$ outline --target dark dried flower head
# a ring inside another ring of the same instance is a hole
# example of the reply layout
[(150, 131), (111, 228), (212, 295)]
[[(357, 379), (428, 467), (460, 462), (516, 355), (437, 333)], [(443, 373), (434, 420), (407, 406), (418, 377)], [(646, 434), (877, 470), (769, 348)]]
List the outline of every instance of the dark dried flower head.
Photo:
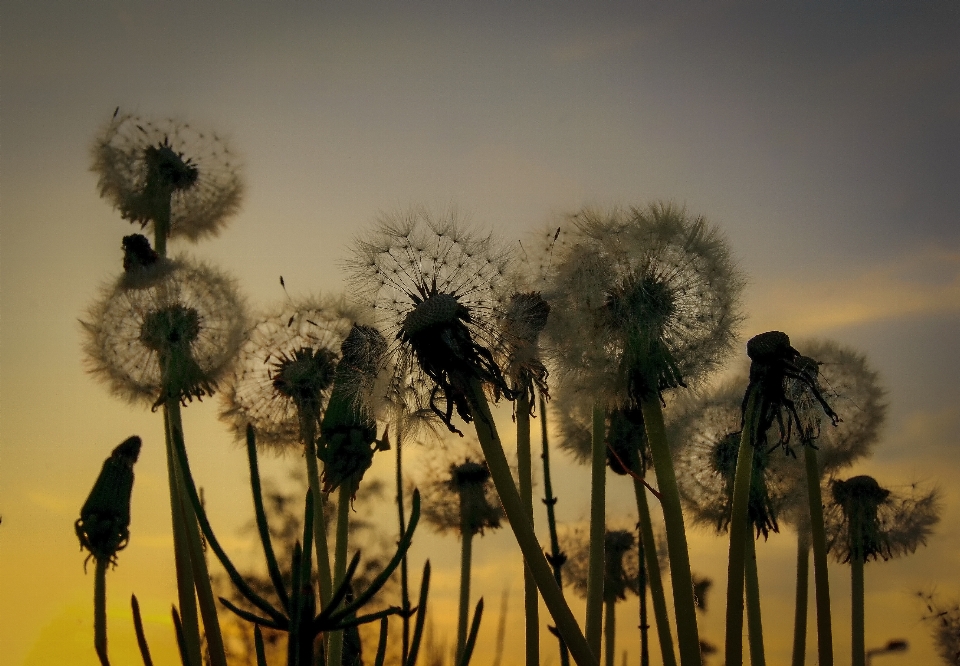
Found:
[(252, 425), (257, 432), (258, 443), (281, 449), (301, 445), (304, 426), (316, 434), (321, 415), (329, 397), (341, 351), (341, 347), (353, 324), (361, 315), (359, 310), (348, 305), (342, 298), (315, 297), (281, 304), (270, 314), (262, 318), (248, 333), (240, 349), (236, 371), (223, 393), (224, 401), (221, 418), (229, 424), (238, 438), (244, 437), (247, 425)]
[(126, 113), (114, 115), (94, 144), (92, 170), (99, 175), (98, 184), (101, 196), (111, 201), (125, 219), (147, 226), (168, 213), (170, 217), (170, 236), (193, 240), (218, 234), (228, 218), (238, 211), (243, 189), (238, 160), (222, 138), (215, 133), (197, 131), (190, 125), (172, 119), (152, 120)]
[(419, 208), (401, 216), (380, 218), (375, 231), (355, 244), (355, 255), (350, 264), (355, 286), (376, 310), (381, 329), (398, 340), (393, 353), (411, 360), (397, 359), (397, 368), (409, 368), (416, 376), (411, 384), (404, 376), (400, 382), (413, 386), (411, 412), (430, 408), (452, 432), (460, 433), (452, 423), (454, 410), (466, 422), (473, 420), (468, 398), (471, 382), (480, 381), (496, 400), (502, 395), (513, 396), (498, 362), (506, 347), (496, 322), (503, 309), (501, 286), (510, 255), (497, 247), (490, 236), (480, 237), (465, 231), (454, 214), (436, 220)]
[[(604, 538), (604, 563), (603, 596), (605, 601), (625, 600), (627, 590), (636, 594), (639, 588), (639, 559), (636, 537), (630, 530), (606, 530)], [(589, 539), (581, 530), (574, 530), (562, 543), (564, 551), (569, 554), (564, 569), (564, 578), (580, 596), (585, 596), (587, 591), (589, 556)]]
[[(461, 533), (465, 527), (474, 535), (484, 533), (486, 529), (499, 529), (504, 516), (489, 470), (479, 451), (479, 445), (470, 444), (465, 454), (453, 456), (448, 452), (426, 466), (420, 486), (423, 494), (422, 516), (440, 533)], [(448, 466), (442, 468), (444, 461)]]
[(324, 492), (328, 492), (348, 481), (353, 496), (367, 468), (371, 467), (374, 451), (390, 449), (385, 434), (382, 440), (377, 439), (376, 422), (367, 406), (368, 388), (374, 384), (377, 374), (382, 369), (387, 343), (378, 330), (370, 326), (355, 324), (341, 346), (340, 361), (337, 366), (332, 393), (321, 423), (318, 456), (325, 463), (323, 472)]
[(551, 307), (543, 298), (540, 292), (515, 292), (508, 301), (502, 320), (503, 336), (509, 343), (505, 373), (509, 379), (515, 392), (519, 394), (525, 394), (532, 409), (535, 404), (535, 388), (543, 395), (548, 396), (547, 378), (548, 372), (541, 358), (539, 338), (546, 325)]
[(125, 548), (129, 540), (130, 506), (134, 478), (133, 467), (138, 458), (141, 447), (141, 438), (132, 436), (116, 447), (104, 463), (97, 479), (81, 510), (80, 517), (75, 523), (75, 530), (80, 542), (81, 550), (87, 549), (92, 557), (99, 561), (106, 561), (115, 564), (117, 552)]
[(826, 508), (825, 519), (828, 535), (828, 546), (838, 561), (889, 559), (914, 552), (918, 546), (925, 545), (934, 525), (939, 521), (939, 493), (935, 490), (925, 493), (915, 488), (907, 495), (896, 494), (880, 486), (876, 480), (868, 476), (858, 476), (845, 480), (833, 480), (830, 485), (833, 503)]
[(155, 408), (169, 398), (186, 401), (212, 394), (222, 376), (229, 370), (241, 341), (246, 321), (243, 304), (232, 280), (214, 269), (182, 259), (172, 261), (162, 260), (163, 269), (144, 285), (128, 280), (126, 274), (105, 290), (102, 298), (90, 308), (87, 318), (82, 324), (87, 335), (85, 350), (90, 371), (108, 383), (114, 393), (133, 402), (146, 401)]
[[(637, 471), (643, 477), (652, 466), (652, 460), (646, 436), (642, 412), (638, 407), (625, 407), (609, 410), (606, 417), (606, 461), (611, 470), (618, 475), (627, 475), (628, 469)], [(562, 386), (552, 401), (560, 430), (559, 446), (584, 464), (590, 461), (592, 453), (592, 399), (567, 386)]]
[(803, 415), (798, 408), (798, 402), (804, 401), (811, 405), (814, 400), (836, 426), (841, 420), (824, 398), (817, 383), (817, 360), (801, 356), (799, 352), (791, 346), (789, 336), (779, 331), (771, 331), (752, 337), (747, 344), (747, 353), (751, 361), (749, 383), (742, 402), (742, 408), (745, 413), (750, 396), (756, 393), (758, 417), (757, 439), (753, 444), (760, 449), (767, 446), (767, 433), (776, 421), (780, 436), (778, 444), (789, 454), (796, 456), (789, 442), (794, 428), (803, 443), (810, 443), (819, 433), (819, 418), (813, 410), (805, 409)]
[[(732, 512), (733, 493), (741, 436), (741, 400), (743, 380), (733, 380), (703, 395), (684, 400), (669, 425), (668, 438), (672, 448), (680, 493), (686, 507), (695, 522), (713, 527), (720, 533), (728, 530)], [(766, 447), (753, 448), (753, 468), (748, 499), (748, 515), (757, 535), (768, 536), (770, 531), (779, 532), (778, 517), (796, 489), (795, 473), (802, 474), (802, 468), (790, 471), (772, 464), (770, 452)]]
[(562, 374), (587, 387), (587, 391), (614, 406), (659, 397), (663, 391), (697, 381), (717, 366), (731, 347), (740, 318), (737, 302), (743, 283), (730, 258), (724, 239), (701, 216), (690, 220), (682, 209), (669, 204), (656, 203), (648, 207), (606, 211), (585, 210), (573, 216), (563, 235), (569, 236), (555, 247), (556, 261), (552, 282), (554, 289), (548, 296), (554, 311), (546, 329), (562, 363)]

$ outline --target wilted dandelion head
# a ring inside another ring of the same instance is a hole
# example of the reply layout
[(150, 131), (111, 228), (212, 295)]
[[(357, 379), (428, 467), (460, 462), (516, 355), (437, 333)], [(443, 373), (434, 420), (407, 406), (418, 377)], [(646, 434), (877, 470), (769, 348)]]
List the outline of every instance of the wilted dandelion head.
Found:
[(82, 324), (86, 334), (85, 349), (89, 371), (107, 383), (114, 393), (133, 402), (146, 401), (155, 408), (171, 397), (184, 402), (212, 394), (218, 383), (231, 366), (242, 338), (246, 320), (243, 303), (232, 280), (213, 268), (181, 258), (176, 260), (163, 260), (164, 270), (156, 272), (153, 280), (132, 286), (125, 275), (104, 290), (103, 296), (90, 309)]
[(794, 429), (800, 442), (809, 445), (819, 434), (820, 410), (829, 416), (834, 426), (840, 422), (840, 418), (827, 402), (820, 390), (817, 380), (817, 360), (802, 356), (791, 344), (788, 335), (779, 331), (770, 331), (755, 336), (747, 342), (747, 354), (751, 361), (749, 383), (742, 402), (744, 416), (751, 395), (756, 395), (758, 416), (757, 435), (754, 445), (759, 448), (766, 448), (768, 432), (776, 422), (779, 432), (779, 443), (789, 455), (796, 456), (790, 445)]
[[(630, 591), (636, 594), (639, 589), (639, 558), (636, 535), (631, 530), (606, 530), (604, 537), (604, 563), (603, 596), (605, 601), (626, 600), (626, 592)], [(564, 580), (572, 586), (578, 595), (585, 596), (587, 592), (589, 561), (589, 537), (581, 530), (574, 530), (562, 540), (563, 551), (569, 556), (564, 567)]]
[[(728, 529), (732, 514), (733, 492), (741, 438), (741, 401), (743, 380), (732, 380), (698, 397), (691, 397), (683, 401), (668, 427), (668, 439), (672, 448), (680, 493), (686, 507), (695, 522), (712, 527), (721, 533)], [(792, 481), (796, 472), (803, 473), (799, 467), (792, 472), (773, 464), (768, 448), (753, 448), (753, 467), (748, 500), (748, 516), (757, 534), (767, 537), (770, 531), (779, 532), (778, 516), (797, 488)]]
[(819, 428), (822, 417), (827, 416), (813, 392), (805, 389), (804, 383), (793, 379), (791, 387), (797, 411), (805, 425), (806, 432), (797, 433), (802, 437), (815, 440), (818, 462), (822, 474), (831, 474), (868, 455), (876, 442), (886, 417), (885, 391), (876, 372), (871, 369), (865, 356), (831, 341), (809, 341), (799, 346), (805, 358), (816, 359), (816, 386), (827, 403), (844, 417), (835, 427), (824, 429)]
[(504, 306), (502, 287), (510, 256), (489, 237), (468, 232), (453, 213), (437, 219), (420, 208), (401, 215), (380, 218), (374, 231), (355, 244), (354, 256), (349, 265), (357, 291), (375, 308), (379, 326), (397, 341), (393, 350), (399, 357), (396, 367), (409, 368), (414, 377), (412, 388), (413, 410), (431, 409), (452, 432), (460, 433), (452, 423), (454, 410), (466, 422), (473, 420), (468, 398), (471, 382), (480, 381), (496, 398), (514, 395), (499, 366), (506, 346), (496, 321)]
[(488, 529), (499, 529), (504, 516), (490, 473), (477, 444), (469, 446), (461, 455), (453, 456), (448, 452), (430, 462), (425, 469), (420, 485), (423, 498), (423, 518), (439, 532), (461, 534), (465, 527), (470, 530), (471, 535), (482, 534)]
[(833, 480), (830, 485), (832, 501), (824, 514), (828, 537), (828, 547), (839, 562), (850, 562), (853, 558), (865, 561), (881, 558), (885, 560), (914, 552), (918, 546), (925, 545), (934, 525), (940, 520), (939, 493), (935, 489), (925, 493), (914, 486), (908, 494), (898, 494), (880, 486), (876, 480), (868, 476), (858, 476), (845, 480)]
[[(608, 410), (605, 420), (606, 463), (615, 474), (628, 475), (628, 469), (637, 471), (642, 477), (653, 464), (647, 440), (642, 412), (639, 407), (630, 406)], [(592, 401), (585, 395), (569, 386), (562, 386), (551, 403), (557, 416), (560, 448), (571, 454), (581, 463), (588, 463), (592, 456)]]
[(153, 223), (169, 209), (170, 226), (169, 235), (193, 240), (218, 234), (228, 219), (238, 211), (243, 191), (239, 162), (225, 141), (215, 133), (199, 131), (188, 124), (173, 119), (153, 120), (126, 113), (116, 113), (96, 140), (92, 152), (92, 170), (98, 174), (98, 185), (101, 196), (111, 201), (125, 219), (146, 226)]
[[(249, 331), (240, 349), (236, 370), (223, 393), (222, 417), (231, 427), (239, 439), (243, 437), (248, 424), (255, 428), (259, 443), (281, 448), (301, 443), (302, 425), (310, 425), (314, 433), (332, 386), (343, 343), (361, 312), (340, 298), (328, 297), (315, 297), (279, 304), (272, 313), (260, 319)], [(302, 423), (301, 419), (309, 420), (309, 424)]]
[(571, 237), (557, 247), (550, 299), (554, 312), (547, 330), (562, 362), (561, 371), (613, 406), (658, 397), (663, 391), (697, 381), (716, 366), (729, 351), (740, 319), (738, 300), (743, 281), (730, 258), (726, 243), (717, 229), (708, 225), (702, 217), (689, 218), (683, 210), (670, 204), (656, 203), (646, 208), (614, 209), (610, 211), (585, 210), (572, 216), (565, 232)]

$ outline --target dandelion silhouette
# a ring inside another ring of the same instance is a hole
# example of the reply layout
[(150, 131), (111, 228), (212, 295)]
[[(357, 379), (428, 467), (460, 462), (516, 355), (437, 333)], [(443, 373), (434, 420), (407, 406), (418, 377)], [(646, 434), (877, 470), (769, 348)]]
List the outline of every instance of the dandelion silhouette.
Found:
[(932, 592), (918, 592), (917, 596), (921, 599), (928, 613), (922, 617), (931, 627), (938, 654), (945, 665), (950, 666), (960, 666), (960, 604), (955, 601), (946, 604)]
[(865, 665), (864, 616), (864, 565), (867, 561), (881, 559), (886, 560), (914, 552), (921, 545), (925, 545), (934, 525), (940, 520), (939, 494), (935, 489), (925, 493), (915, 487), (909, 494), (894, 493), (882, 487), (871, 476), (856, 476), (846, 480), (833, 480), (830, 485), (833, 503), (827, 508), (826, 517), (830, 549), (837, 561), (851, 564), (852, 608), (852, 663), (856, 666)]
[(505, 374), (511, 382), (514, 393), (518, 395), (524, 395), (531, 411), (536, 403), (535, 389), (545, 396), (549, 396), (547, 382), (548, 372), (541, 357), (539, 338), (547, 323), (551, 306), (545, 301), (539, 291), (514, 292), (508, 300), (502, 320), (503, 336), (509, 343), (506, 361)]
[(231, 279), (212, 268), (185, 259), (163, 260), (164, 269), (146, 284), (131, 286), (125, 275), (105, 289), (101, 298), (91, 307), (82, 323), (86, 335), (85, 348), (89, 371), (107, 384), (115, 395), (133, 402), (145, 402), (155, 409), (169, 398), (185, 402), (212, 394), (220, 381), (229, 370), (241, 341), (246, 320), (243, 303)]
[(223, 138), (215, 133), (196, 130), (193, 126), (173, 119), (153, 120), (127, 113), (117, 112), (97, 138), (92, 149), (93, 163), (91, 169), (98, 174), (100, 195), (112, 202), (125, 220), (147, 226), (159, 227), (165, 243), (165, 237), (183, 237), (193, 241), (218, 234), (228, 219), (238, 211), (243, 191), (239, 162)]

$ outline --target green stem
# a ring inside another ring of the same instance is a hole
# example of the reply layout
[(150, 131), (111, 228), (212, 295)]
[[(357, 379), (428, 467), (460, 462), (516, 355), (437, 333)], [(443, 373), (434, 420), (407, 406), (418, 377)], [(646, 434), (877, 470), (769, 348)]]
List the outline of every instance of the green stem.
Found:
[(179, 615), (181, 621), (185, 652), (191, 664), (201, 664), (199, 621), (197, 612), (194, 581), (185, 523), (183, 506), (185, 502), (181, 489), (176, 458), (173, 447), (173, 437), (170, 425), (168, 405), (172, 400), (167, 400), (164, 405), (164, 420), (168, 475), (168, 482), (170, 491), (175, 561), (178, 591)]
[(829, 582), (827, 566), (827, 551), (822, 499), (820, 485), (820, 473), (815, 450), (812, 446), (804, 446), (805, 466), (811, 524), (811, 537), (813, 554), (815, 593), (817, 612), (818, 653), (820, 666), (833, 666), (833, 650)]
[[(633, 480), (642, 540), (647, 575), (651, 596), (661, 652), (664, 666), (677, 666), (665, 596), (650, 513), (646, 495), (646, 488), (639, 479), (635, 478)], [(635, 461), (634, 466), (636, 470), (640, 465)]]
[(514, 482), (480, 381), (474, 378), (470, 383), (468, 396), (476, 432), (505, 512), (525, 560), (529, 566), (546, 605), (557, 627), (578, 666), (594, 666), (599, 662), (587, 643), (555, 580), (535, 535), (532, 524), (527, 517)]
[(102, 666), (110, 666), (107, 654), (106, 602), (106, 592), (105, 577), (110, 558), (96, 559), (94, 594), (94, 637), (95, 649)]
[(470, 524), (470, 509), (463, 506), (465, 498), (461, 494), (461, 555), (459, 600), (455, 663), (460, 663), (462, 658), (467, 638), (469, 607), (473, 533)]
[(605, 515), (606, 412), (598, 402), (593, 408), (592, 417), (591, 482), (591, 505), (589, 536), (589, 553), (586, 604), (585, 636), (592, 651), (596, 656), (600, 654), (602, 637), (601, 630), (603, 607), (603, 586)]
[(795, 612), (794, 635), (792, 658), (792, 666), (804, 666), (805, 656), (807, 625), (809, 575), (809, 559), (810, 541), (809, 532), (803, 527), (799, 527), (797, 542), (797, 574)]
[(320, 609), (326, 609), (332, 595), (331, 572), (324, 514), (324, 496), (320, 489), (315, 429), (307, 428), (302, 428), (305, 448), (305, 454), (309, 487), (315, 499), (315, 507), (313, 524), (314, 542), (318, 572), (320, 600)]
[[(530, 521), (534, 523), (532, 489), (532, 469), (530, 431), (530, 413), (531, 407), (528, 395), (523, 391), (516, 401), (517, 444), (519, 493)], [(539, 595), (529, 567), (524, 564), (525, 649), (526, 666), (539, 666)]]
[(616, 630), (615, 621), (615, 599), (607, 599), (604, 603), (604, 612), (605, 616), (604, 629), (604, 646), (605, 666), (614, 666), (615, 660), (615, 634)]
[[(176, 472), (183, 513), (186, 538), (194, 581), (209, 654), (212, 666), (227, 666), (224, 646), (213, 593), (196, 517), (192, 504), (187, 499), (187, 493), (183, 477), (185, 472), (178, 464)], [(172, 434), (183, 433), (180, 404), (178, 400), (167, 400), (167, 411)]]
[(849, 528), (854, 540), (855, 548), (850, 562), (851, 566), (851, 607), (852, 615), (851, 619), (852, 637), (852, 666), (865, 666), (865, 618), (864, 561), (862, 542), (860, 538), (862, 529), (860, 522), (861, 515), (859, 509), (855, 508), (851, 517)]
[[(549, 459), (549, 444), (547, 420), (546, 400), (541, 392), (539, 399), (539, 405), (541, 417), (541, 432), (544, 490), (547, 515), (549, 536), (551, 545), (551, 554), (553, 573), (556, 582), (562, 593), (562, 563), (560, 559), (561, 553), (556, 525), (555, 508), (558, 499), (553, 495)], [(562, 638), (558, 636), (561, 666), (569, 666), (569, 652)]]
[(154, 220), (154, 251), (162, 258), (166, 257), (167, 253), (166, 248), (167, 242), (167, 238), (169, 234), (171, 213), (171, 206), (170, 197), (167, 197), (162, 207), (158, 210)]
[(644, 547), (642, 534), (640, 534), (638, 541), (639, 556), (638, 569), (639, 626), (640, 630), (640, 662), (641, 666), (649, 666), (649, 629), (647, 605), (647, 594), (648, 582), (647, 578)]
[[(405, 552), (402, 558), (401, 565), (401, 588), (402, 646), (400, 666), (408, 666), (408, 657), (410, 650), (410, 610), (408, 568), (408, 560)], [(402, 425), (402, 414), (398, 414), (396, 421), (396, 476), (397, 502), (399, 522), (399, 535), (403, 535), (405, 531), (405, 523), (403, 493), (402, 458), (402, 442), (403, 438)], [(418, 609), (418, 613), (422, 613), (422, 609)]]
[(758, 570), (757, 566), (756, 541), (751, 531), (747, 533), (747, 551), (745, 561), (745, 585), (747, 608), (748, 631), (750, 651), (751, 666), (765, 666), (765, 656), (761, 615)]
[(683, 666), (699, 666), (702, 662), (691, 571), (679, 490), (667, 440), (661, 406), (657, 396), (641, 401), (641, 408), (659, 489), (666, 530), (670, 562), (680, 661)]
[[(337, 504), (337, 516), (333, 579), (333, 587), (337, 589), (344, 579), (347, 565), (346, 559), (348, 540), (350, 502), (353, 484), (349, 479), (345, 479), (340, 485)], [(328, 666), (340, 666), (342, 658), (343, 638), (343, 630), (331, 633), (329, 641), (329, 657), (327, 661)]]
[(726, 607), (725, 656), (727, 666), (741, 666), (743, 662), (743, 640), (744, 590), (745, 562), (747, 541), (750, 536), (750, 524), (748, 520), (748, 505), (754, 457), (753, 452), (753, 442), (755, 435), (759, 397), (757, 389), (750, 389), (738, 453), (731, 514)]

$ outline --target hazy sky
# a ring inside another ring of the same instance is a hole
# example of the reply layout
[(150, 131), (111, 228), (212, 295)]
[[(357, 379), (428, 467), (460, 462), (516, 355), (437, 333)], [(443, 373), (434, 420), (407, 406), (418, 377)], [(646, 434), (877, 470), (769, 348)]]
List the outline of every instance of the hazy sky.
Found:
[[(960, 354), (960, 6), (956, 2), (716, 3), (447, 3), (60, 3), (6, 1), (0, 11), (0, 594), (0, 648), (9, 663), (93, 663), (91, 575), (85, 576), (72, 524), (106, 454), (132, 432), (145, 438), (134, 493), (131, 543), (108, 578), (111, 642), (119, 655), (133, 643), (127, 600), (136, 591), (145, 609), (151, 643), (172, 660), (169, 605), (175, 598), (160, 417), (117, 401), (83, 371), (79, 317), (120, 267), (120, 238), (132, 229), (97, 195), (96, 176), (89, 171), (91, 141), (116, 107), (148, 116), (174, 115), (227, 135), (244, 160), (248, 191), (242, 211), (220, 238), (192, 246), (171, 244), (233, 272), (254, 307), (282, 298), (278, 275), (293, 295), (342, 290), (341, 264), (351, 240), (380, 213), (422, 202), (439, 210), (453, 205), (511, 241), (578, 206), (674, 200), (722, 226), (748, 279), (744, 337), (776, 327), (796, 337), (830, 337), (866, 353), (889, 390), (890, 418), (876, 456), (850, 472), (875, 474), (887, 486), (936, 481), (944, 488), (944, 518), (929, 546), (909, 558), (867, 566), (867, 644), (905, 636), (912, 644), (911, 662), (932, 664), (933, 652), (912, 591), (924, 585), (960, 597)], [(244, 455), (216, 419), (217, 401), (186, 409), (187, 438), (198, 482), (205, 487), (213, 521), (228, 547), (246, 548), (236, 531), (251, 518)], [(795, 541), (788, 530), (759, 546), (769, 663), (789, 658)], [(475, 593), (488, 599), (478, 663), (488, 661), (504, 579), (501, 562), (518, 562), (507, 534), (479, 542)], [(444, 618), (456, 603), (456, 542), (422, 531), (412, 552), (415, 571), (428, 553), (435, 563), (437, 631), (453, 631)], [(703, 621), (707, 638), (720, 643), (726, 544), (707, 533), (692, 539), (693, 567), (716, 578), (714, 605)], [(848, 568), (832, 569), (839, 664), (847, 658)], [(610, 519), (631, 522), (629, 487), (613, 487)], [(585, 518), (586, 491), (561, 497), (561, 519)], [(584, 471), (564, 461), (557, 472), (570, 488), (586, 483)], [(520, 568), (513, 567), (511, 613), (520, 618)], [(624, 635), (621, 642), (636, 660), (637, 637)], [(515, 648), (523, 637), (513, 630), (506, 639)], [(266, 465), (279, 478), (285, 464)], [(554, 655), (547, 635), (543, 655)]]

